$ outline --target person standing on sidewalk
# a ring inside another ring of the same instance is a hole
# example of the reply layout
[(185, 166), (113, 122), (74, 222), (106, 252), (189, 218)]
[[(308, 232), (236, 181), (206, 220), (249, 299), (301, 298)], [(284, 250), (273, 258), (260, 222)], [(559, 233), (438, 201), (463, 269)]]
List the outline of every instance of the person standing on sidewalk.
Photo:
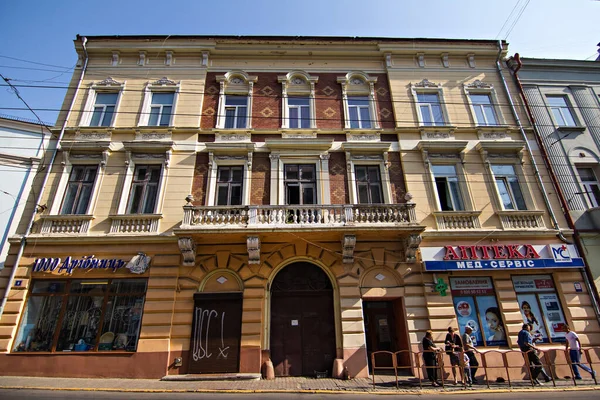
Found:
[(470, 363), (471, 378), (473, 383), (476, 384), (477, 382), (476, 378), (476, 374), (479, 364), (475, 354), (477, 350), (473, 344), (473, 341), (471, 337), (472, 329), (469, 325), (465, 325), (465, 331), (462, 336), (462, 340), (463, 348), (465, 353), (469, 359)]
[(450, 359), (450, 363), (452, 367), (452, 371), (454, 378), (454, 382), (455, 386), (458, 382), (457, 375), (457, 366), (459, 370), (459, 374), (461, 374), (460, 361), (459, 357), (461, 357), (462, 347), (463, 349), (461, 338), (456, 332), (457, 328), (449, 327), (448, 332), (445, 339), (445, 350), (448, 355)]
[(437, 382), (437, 353), (442, 350), (437, 347), (433, 341), (432, 334), (432, 330), (427, 330), (422, 342), (423, 350), (423, 357), (425, 364), (427, 372), (428, 377), (434, 387), (440, 386)]
[(542, 369), (542, 364), (537, 354), (538, 348), (534, 345), (532, 336), (530, 332), (532, 326), (528, 323), (522, 324), (522, 329), (519, 333), (517, 343), (525, 359), (529, 366), (530, 370), (531, 379), (534, 385), (543, 385), (537, 378)]
[(592, 378), (595, 378), (596, 373), (592, 369), (585, 365), (581, 363), (581, 353), (582, 355), (581, 344), (578, 335), (573, 331), (572, 331), (568, 325), (565, 325), (564, 330), (566, 333), (566, 337), (567, 341), (565, 344), (567, 350), (569, 350), (569, 354), (574, 375), (576, 380), (581, 380), (582, 378), (579, 372), (578, 367), (582, 369), (591, 374)]

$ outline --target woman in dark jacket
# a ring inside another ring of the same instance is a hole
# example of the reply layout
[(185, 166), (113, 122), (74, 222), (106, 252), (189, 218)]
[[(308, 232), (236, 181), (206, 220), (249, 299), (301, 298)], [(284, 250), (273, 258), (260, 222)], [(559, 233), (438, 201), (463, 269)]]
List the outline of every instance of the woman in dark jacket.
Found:
[(432, 334), (432, 330), (427, 330), (422, 342), (423, 350), (423, 357), (425, 364), (429, 380), (432, 382), (432, 386), (440, 386), (437, 382), (437, 353), (442, 350), (437, 347), (433, 341)]
[(459, 373), (461, 373), (460, 363), (460, 359), (459, 357), (462, 350), (462, 341), (459, 334), (455, 332), (459, 329), (455, 328), (449, 327), (448, 332), (445, 339), (445, 351), (449, 356), (453, 374), (454, 378), (454, 384), (456, 385), (458, 382), (457, 376), (456, 367), (459, 367)]

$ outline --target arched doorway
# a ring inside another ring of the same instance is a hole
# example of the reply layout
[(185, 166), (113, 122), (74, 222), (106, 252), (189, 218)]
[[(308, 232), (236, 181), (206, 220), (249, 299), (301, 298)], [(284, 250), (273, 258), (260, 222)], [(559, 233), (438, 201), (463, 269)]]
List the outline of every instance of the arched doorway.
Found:
[(277, 376), (314, 376), (316, 372), (331, 371), (336, 354), (335, 337), (335, 325), (333, 301), (333, 289), (329, 277), (316, 265), (306, 262), (298, 262), (285, 267), (276, 276), (271, 285), (271, 325), (270, 348), (271, 358)]

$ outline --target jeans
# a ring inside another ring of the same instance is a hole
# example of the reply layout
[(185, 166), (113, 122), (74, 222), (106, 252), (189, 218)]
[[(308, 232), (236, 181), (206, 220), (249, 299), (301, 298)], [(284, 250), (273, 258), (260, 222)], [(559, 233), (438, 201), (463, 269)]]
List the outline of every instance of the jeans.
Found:
[(593, 371), (589, 367), (585, 365), (580, 363), (581, 359), (580, 358), (581, 355), (580, 350), (575, 350), (571, 349), (569, 352), (570, 357), (572, 364), (573, 371), (576, 378), (581, 378), (581, 376), (578, 370), (578, 366), (579, 367), (585, 371), (593, 375)]

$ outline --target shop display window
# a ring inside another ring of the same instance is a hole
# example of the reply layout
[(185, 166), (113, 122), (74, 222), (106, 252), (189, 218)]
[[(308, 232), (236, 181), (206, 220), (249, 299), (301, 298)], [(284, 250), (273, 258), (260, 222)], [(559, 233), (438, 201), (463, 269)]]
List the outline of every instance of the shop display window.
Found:
[(477, 346), (506, 346), (507, 342), (506, 331), (501, 312), (499, 308), (492, 282), (491, 277), (451, 277), (450, 282), (453, 298), (453, 302), (461, 334), (464, 333), (466, 325), (472, 327), (472, 335), (473, 343)]
[(551, 275), (523, 275), (512, 277), (514, 287), (517, 294), (517, 298), (524, 323), (529, 323), (533, 325), (532, 334), (535, 341), (543, 343), (565, 343), (565, 336), (564, 327), (566, 324), (559, 298)]
[(112, 279), (74, 280), (41, 280), (33, 281), (27, 304), (25, 308), (13, 351), (18, 352), (70, 352), (93, 351), (136, 351), (138, 342), (147, 283), (147, 279)]

